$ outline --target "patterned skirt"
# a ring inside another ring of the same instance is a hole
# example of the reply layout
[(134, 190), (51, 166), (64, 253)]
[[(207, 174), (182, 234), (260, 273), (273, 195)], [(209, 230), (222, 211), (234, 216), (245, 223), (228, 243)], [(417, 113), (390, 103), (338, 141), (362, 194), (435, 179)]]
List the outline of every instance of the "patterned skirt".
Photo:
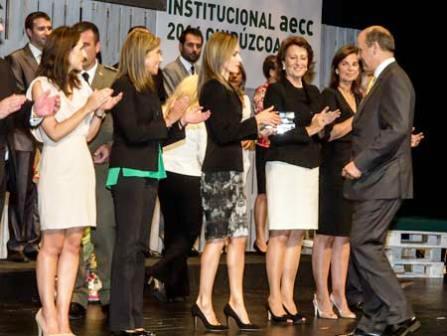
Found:
[(244, 191), (243, 172), (229, 171), (224, 172), (211, 172), (203, 173), (201, 179), (201, 190), (202, 204), (205, 216), (205, 240), (222, 239), (228, 237), (239, 237), (248, 236), (247, 209), (247, 200)]

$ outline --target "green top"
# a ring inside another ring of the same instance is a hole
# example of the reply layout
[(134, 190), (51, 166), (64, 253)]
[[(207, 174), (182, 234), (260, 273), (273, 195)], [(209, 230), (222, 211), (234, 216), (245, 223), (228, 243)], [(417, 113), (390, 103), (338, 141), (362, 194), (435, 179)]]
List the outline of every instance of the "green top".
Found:
[(129, 168), (121, 167), (114, 167), (109, 169), (107, 178), (106, 183), (106, 187), (109, 188), (112, 186), (117, 184), (121, 172), (123, 177), (135, 177), (160, 179), (166, 178), (166, 173), (163, 162), (161, 148), (158, 155), (158, 171), (147, 171)]

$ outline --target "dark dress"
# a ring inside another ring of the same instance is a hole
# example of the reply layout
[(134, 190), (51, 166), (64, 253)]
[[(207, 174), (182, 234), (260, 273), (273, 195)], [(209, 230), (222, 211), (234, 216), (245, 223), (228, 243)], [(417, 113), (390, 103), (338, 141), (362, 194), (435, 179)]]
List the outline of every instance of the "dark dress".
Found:
[[(352, 135), (349, 133), (333, 141), (323, 141), (320, 170), (319, 214), (319, 228), (317, 232), (319, 234), (334, 236), (350, 236), (352, 217), (352, 207), (351, 202), (343, 197), (343, 188), (344, 180), (341, 175), (342, 169), (350, 160), (352, 141)], [(322, 102), (324, 106), (329, 106), (331, 110), (339, 109), (341, 113), (340, 117), (333, 123), (326, 128), (327, 139), (333, 126), (346, 120), (353, 116), (354, 112), (346, 101), (341, 93), (336, 89), (328, 88), (323, 91), (322, 96)], [(359, 105), (360, 100), (360, 96), (356, 96), (356, 104)]]

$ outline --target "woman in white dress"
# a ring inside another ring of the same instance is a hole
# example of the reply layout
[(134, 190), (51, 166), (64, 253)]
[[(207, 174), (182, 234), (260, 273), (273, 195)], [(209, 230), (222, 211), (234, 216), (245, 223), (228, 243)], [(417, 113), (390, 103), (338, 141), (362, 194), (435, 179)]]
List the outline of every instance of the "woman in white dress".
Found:
[(26, 96), (34, 100), (47, 92), (60, 97), (60, 108), (54, 115), (45, 117), (40, 125), (34, 132), (35, 137), (43, 143), (38, 190), (39, 215), (41, 220), (42, 240), (36, 267), (37, 282), (42, 308), (35, 316), (39, 329), (39, 335), (50, 335), (57, 334), (72, 335), (69, 323), (68, 312), (78, 266), (80, 243), (84, 227), (96, 225), (95, 185), (95, 175), (91, 156), (86, 143), (93, 138), (99, 129), (106, 110), (114, 106), (121, 96), (111, 97), (112, 89), (106, 89), (93, 92), (88, 84), (79, 76), (85, 54), (79, 33), (68, 27), (60, 27), (52, 32), (43, 51), (42, 58), (38, 71), (38, 76), (31, 84)]

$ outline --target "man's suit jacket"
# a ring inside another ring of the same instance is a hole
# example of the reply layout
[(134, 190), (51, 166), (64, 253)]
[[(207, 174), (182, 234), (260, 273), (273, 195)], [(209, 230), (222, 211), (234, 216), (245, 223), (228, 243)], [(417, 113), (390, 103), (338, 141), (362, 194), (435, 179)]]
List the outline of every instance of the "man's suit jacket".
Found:
[[(9, 96), (17, 91), (15, 79), (11, 71), (10, 65), (4, 60), (0, 58), (0, 101)], [(0, 119), (0, 149), (4, 149), (6, 142), (6, 137), (12, 125), (11, 120), (12, 116), (9, 116), (3, 119)], [(5, 159), (2, 156), (1, 160)]]
[[(176, 60), (170, 63), (162, 70), (163, 75), (164, 87), (169, 97), (173, 92), (179, 83), (186, 77), (190, 75), (189, 70), (186, 69), (182, 63), (179, 56)], [(198, 73), (200, 69), (198, 63), (195, 67), (195, 73)]]
[[(98, 64), (91, 86), (93, 89), (97, 89), (110, 88), (114, 82), (117, 72), (115, 68), (102, 65), (103, 64)], [(89, 147), (92, 153), (100, 146), (106, 143), (111, 143), (113, 135), (113, 123), (111, 114), (107, 113), (98, 132), (93, 141), (90, 142)]]
[(345, 197), (352, 200), (403, 199), (413, 198), (413, 180), (411, 150), (410, 141), (414, 115), (415, 93), (411, 82), (405, 71), (394, 61), (382, 71), (369, 93), (361, 103), (353, 121), (353, 128), (352, 133), (353, 139), (352, 158), (354, 163), (363, 174), (359, 180), (348, 180), (345, 184)]
[[(28, 43), (26, 46), (15, 51), (6, 57), (6, 60), (10, 63), (12, 72), (13, 72), (18, 88), (21, 93), (25, 93), (31, 82), (35, 79), (38, 64), (34, 57)], [(21, 120), (16, 120), (14, 127), (14, 131), (10, 134), (9, 144), (14, 150), (23, 151), (34, 151), (35, 145), (35, 141), (28, 129), (23, 126)]]

